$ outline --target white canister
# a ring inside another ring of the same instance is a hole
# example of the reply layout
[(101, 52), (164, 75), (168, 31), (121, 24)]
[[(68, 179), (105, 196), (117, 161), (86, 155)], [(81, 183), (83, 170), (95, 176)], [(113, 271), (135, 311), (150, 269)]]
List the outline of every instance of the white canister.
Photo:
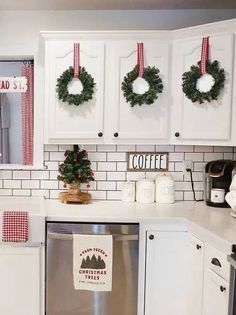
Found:
[(175, 201), (175, 188), (174, 181), (171, 175), (165, 174), (165, 173), (161, 175), (159, 175), (156, 179), (156, 202), (159, 203), (163, 204), (164, 203), (174, 203)]
[(133, 182), (126, 182), (125, 184), (124, 182), (123, 188), (121, 192), (121, 200), (127, 202), (134, 202), (135, 200), (135, 183)]
[(211, 189), (211, 202), (218, 203), (224, 203), (225, 199), (225, 189), (222, 189), (215, 188)]
[(155, 185), (153, 180), (147, 179), (142, 179), (137, 182), (136, 199), (137, 202), (144, 203), (153, 203), (155, 198)]

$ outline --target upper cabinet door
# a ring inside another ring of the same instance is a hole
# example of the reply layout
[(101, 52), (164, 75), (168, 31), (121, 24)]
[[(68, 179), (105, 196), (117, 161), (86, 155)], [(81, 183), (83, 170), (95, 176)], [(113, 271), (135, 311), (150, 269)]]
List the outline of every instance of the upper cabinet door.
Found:
[(45, 46), (45, 82), (46, 110), (45, 114), (46, 134), (46, 143), (57, 143), (90, 142), (98, 143), (103, 141), (104, 91), (104, 43), (96, 41), (82, 41), (78, 40), (80, 43), (80, 65), (85, 68), (88, 73), (94, 78), (95, 84), (95, 92), (91, 101), (86, 102), (77, 106), (66, 103), (59, 100), (56, 91), (57, 80), (63, 72), (73, 65), (73, 41), (46, 41)]
[(217, 101), (201, 104), (197, 102), (194, 103), (185, 96), (182, 90), (182, 73), (189, 71), (191, 66), (195, 65), (199, 62), (201, 54), (201, 43), (202, 37), (197, 37), (174, 41), (173, 46), (173, 51), (172, 72), (173, 76), (172, 83), (173, 107), (172, 112), (172, 135), (171, 133), (172, 142), (179, 143), (215, 144), (230, 141), (231, 139), (231, 109), (232, 87), (232, 75), (233, 69), (232, 65), (233, 57), (233, 34), (210, 35), (210, 61), (218, 60), (221, 68), (225, 70), (226, 79), (224, 87), (221, 91), (220, 95)]
[(132, 108), (123, 95), (121, 87), (124, 78), (135, 66), (137, 62), (137, 41), (129, 40), (125, 40), (117, 42), (110, 42), (107, 55), (106, 90), (106, 102), (108, 115), (109, 129), (106, 134), (112, 143), (135, 143), (156, 143), (167, 142), (169, 135), (169, 108), (170, 104), (169, 77), (169, 43), (161, 40), (147, 40), (143, 39), (144, 49), (144, 66), (156, 67), (160, 70), (159, 74), (164, 84), (163, 92), (153, 104), (149, 105), (144, 104), (140, 106), (136, 105)]

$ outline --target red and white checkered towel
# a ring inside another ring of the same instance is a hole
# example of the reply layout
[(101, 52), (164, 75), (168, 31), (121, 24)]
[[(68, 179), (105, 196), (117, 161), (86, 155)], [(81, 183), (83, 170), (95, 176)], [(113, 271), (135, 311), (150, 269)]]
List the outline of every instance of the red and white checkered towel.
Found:
[(24, 211), (4, 211), (3, 213), (2, 226), (2, 241), (5, 242), (24, 242), (28, 241), (29, 219), (29, 217), (28, 212)]

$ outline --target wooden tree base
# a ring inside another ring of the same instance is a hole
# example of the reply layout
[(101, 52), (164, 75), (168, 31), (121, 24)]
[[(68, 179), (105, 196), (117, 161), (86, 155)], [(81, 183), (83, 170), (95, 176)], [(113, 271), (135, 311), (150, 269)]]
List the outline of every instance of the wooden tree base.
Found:
[(91, 198), (91, 194), (82, 192), (80, 192), (76, 194), (71, 194), (68, 192), (62, 192), (60, 193), (59, 194), (59, 199), (63, 202), (61, 203), (71, 204), (69, 203), (82, 204), (88, 204), (90, 202)]

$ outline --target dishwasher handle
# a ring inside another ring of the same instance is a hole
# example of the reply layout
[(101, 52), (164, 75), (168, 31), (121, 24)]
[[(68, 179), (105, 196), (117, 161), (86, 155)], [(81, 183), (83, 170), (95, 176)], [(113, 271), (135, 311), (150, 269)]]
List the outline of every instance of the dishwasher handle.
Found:
[[(114, 240), (117, 241), (138, 241), (138, 234), (127, 235), (113, 234), (87, 234), (88, 235), (112, 235)], [(52, 232), (48, 232), (47, 235), (48, 238), (50, 239), (68, 241), (72, 241), (73, 239), (73, 234), (68, 234)], [(83, 235), (87, 235), (85, 234), (83, 234)]]

